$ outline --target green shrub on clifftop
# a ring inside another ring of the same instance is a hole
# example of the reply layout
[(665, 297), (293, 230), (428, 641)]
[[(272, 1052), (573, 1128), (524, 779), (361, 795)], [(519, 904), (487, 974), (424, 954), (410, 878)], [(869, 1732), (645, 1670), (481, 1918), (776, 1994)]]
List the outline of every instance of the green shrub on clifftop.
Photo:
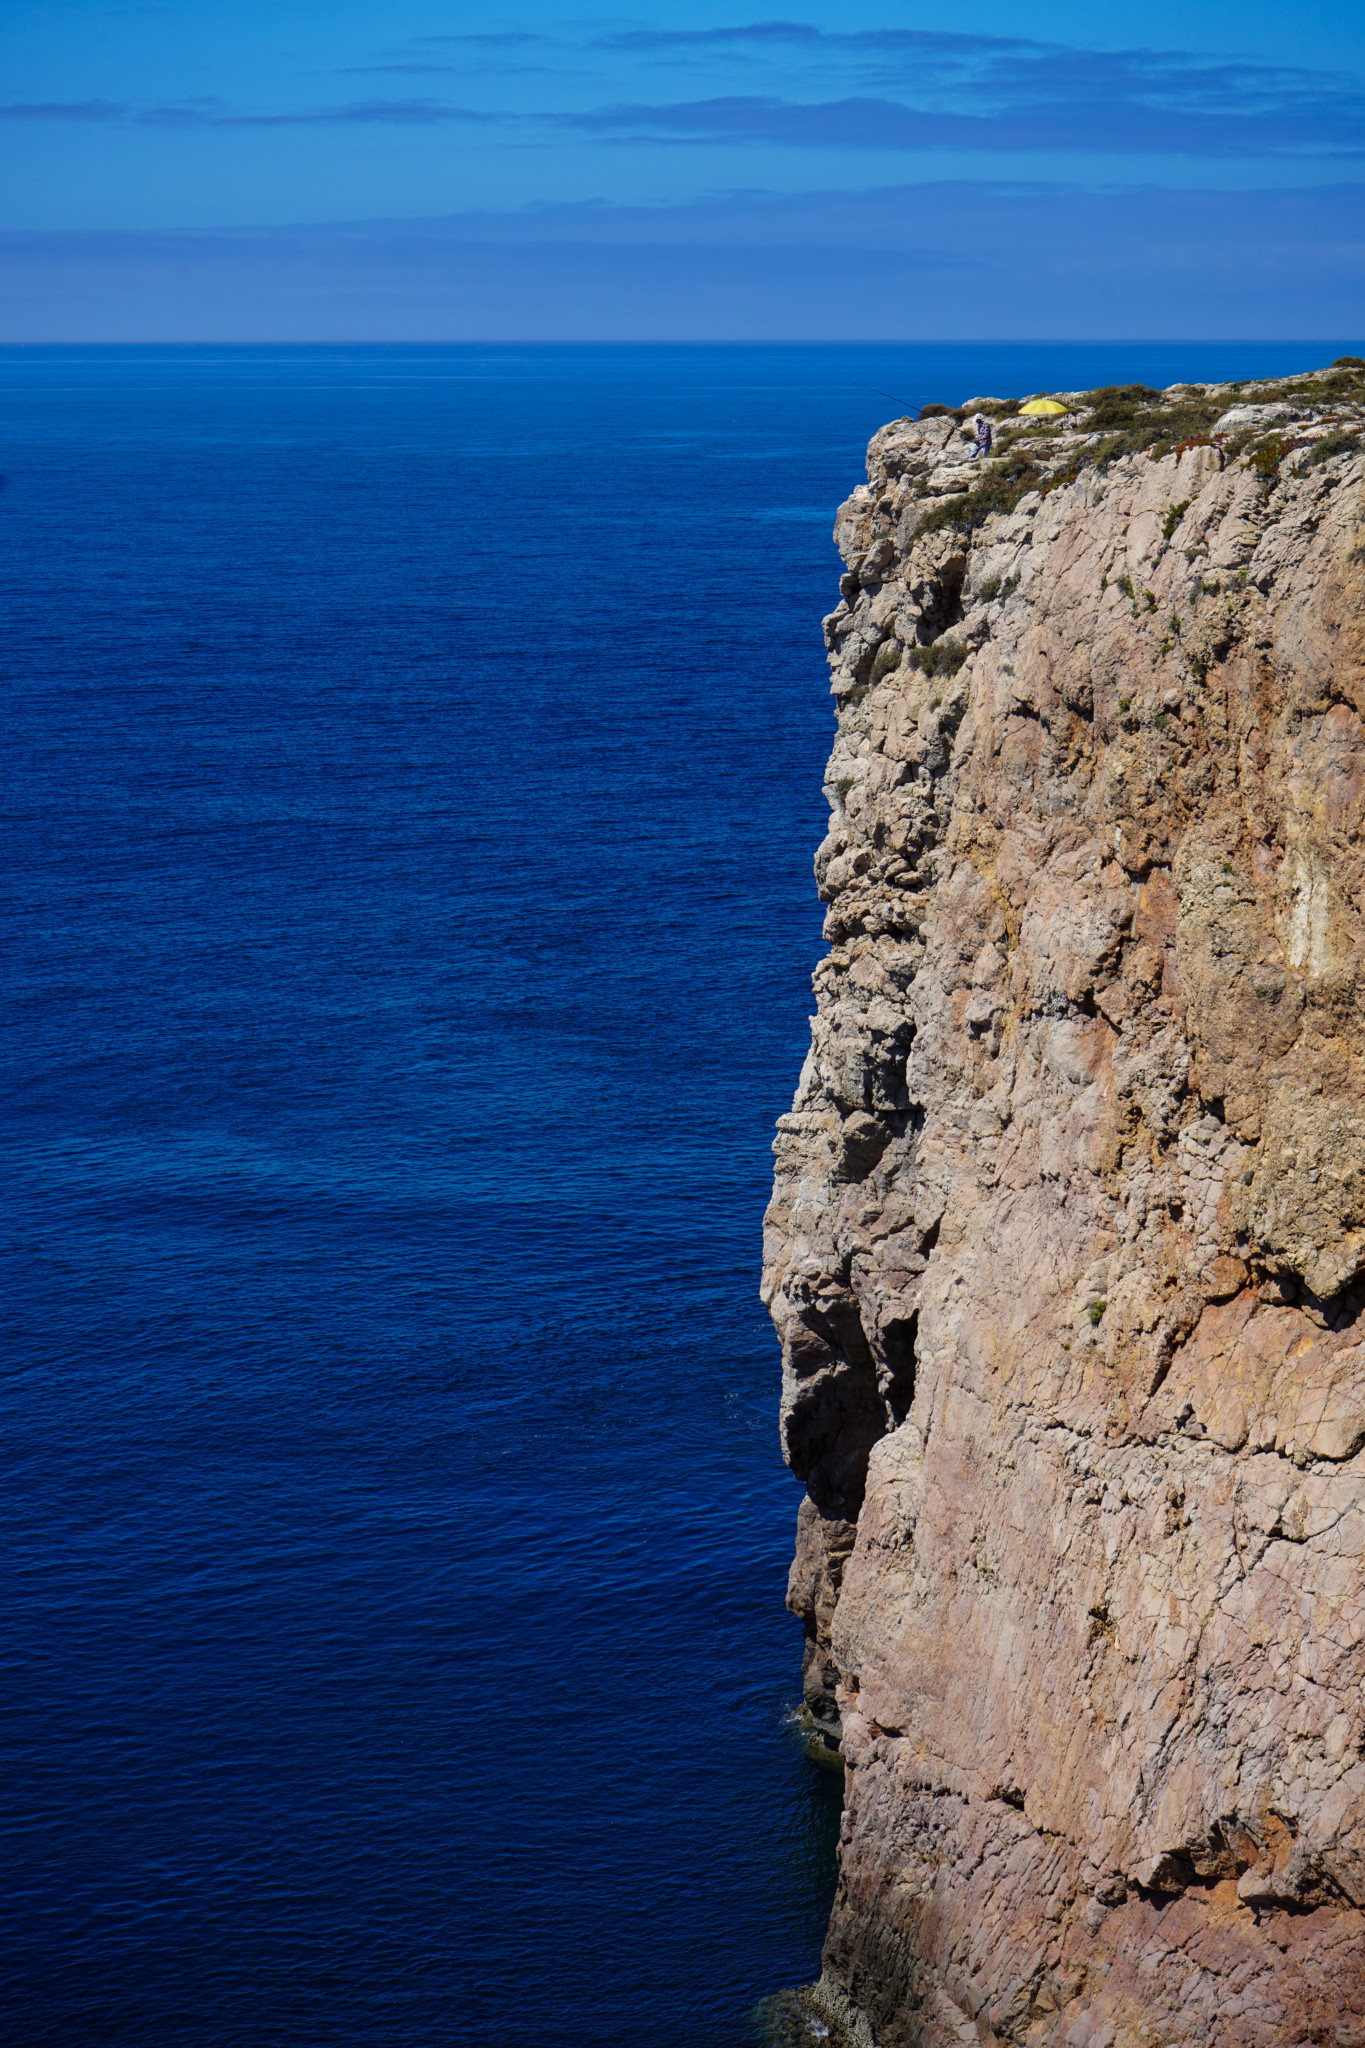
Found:
[(922, 517), (914, 531), (917, 538), (951, 526), (964, 533), (974, 532), (992, 513), (1012, 511), (1021, 498), (1042, 484), (1042, 476), (1025, 455), (1019, 454), (995, 466), (976, 488), (965, 495), (941, 501)]
[(1360, 435), (1342, 429), (1328, 435), (1313, 445), (1305, 458), (1305, 466), (1319, 464), (1337, 455), (1356, 451), (1361, 446)]

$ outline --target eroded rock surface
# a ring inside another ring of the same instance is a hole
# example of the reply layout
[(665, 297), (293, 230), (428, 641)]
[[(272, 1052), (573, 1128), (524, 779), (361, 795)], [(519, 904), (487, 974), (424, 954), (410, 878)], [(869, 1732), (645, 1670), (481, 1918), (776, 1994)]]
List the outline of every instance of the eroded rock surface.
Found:
[(849, 568), (827, 630), (840, 723), (827, 778), (833, 819), (816, 866), (829, 911), (810, 1053), (779, 1139), (764, 1288), (784, 1343), (783, 1441), (805, 1488), (790, 1602), (805, 1619), (811, 1723), (849, 1765), (839, 1887), (826, 1950), (826, 2011), (877, 2048), (999, 2041), (1041, 2048), (1365, 2044), (1365, 461), (1357, 450), (1308, 460), (1343, 408), (1282, 402), (1274, 388), (1251, 395), (1287, 436), (1275, 461), (1228, 453), (1235, 414), (1203, 443), (1086, 468), (1065, 433), (1042, 450), (1056, 482), (968, 531), (915, 529), (961, 482), (965, 449), (952, 418), (884, 428), (835, 531)]

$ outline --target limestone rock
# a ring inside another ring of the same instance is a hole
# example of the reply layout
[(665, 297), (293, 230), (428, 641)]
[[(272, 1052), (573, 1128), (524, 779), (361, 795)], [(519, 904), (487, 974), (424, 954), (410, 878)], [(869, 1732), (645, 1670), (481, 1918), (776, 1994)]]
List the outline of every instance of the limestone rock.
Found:
[(823, 1747), (841, 1743), (848, 1773), (838, 1892), (817, 2000), (846, 2035), (888, 2048), (939, 2048), (963, 2040), (1055, 2048), (1365, 2042), (1365, 458), (1349, 449), (1330, 462), (1252, 461), (1217, 435), (1294, 419), (1309, 442), (1358, 415), (1325, 385), (1321, 405), (1265, 387), (1213, 396), (1224, 417), (1202, 443), (1090, 465), (1074, 430), (1039, 444), (1036, 485), (965, 532), (949, 523), (952, 420), (886, 428), (835, 530), (850, 571), (826, 630), (840, 722), (826, 781), (832, 820), (816, 868), (828, 915), (809, 1058), (778, 1138), (763, 1287), (784, 1344), (783, 1444), (806, 1489), (789, 1597), (807, 1630), (806, 1706)]

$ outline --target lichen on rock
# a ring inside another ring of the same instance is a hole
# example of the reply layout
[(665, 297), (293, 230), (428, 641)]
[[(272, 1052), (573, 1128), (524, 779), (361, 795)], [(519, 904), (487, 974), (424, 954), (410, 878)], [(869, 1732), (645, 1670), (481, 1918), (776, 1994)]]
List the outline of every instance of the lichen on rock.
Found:
[(998, 457), (1027, 488), (991, 491), (948, 415), (883, 428), (835, 530), (848, 569), (825, 629), (838, 717), (816, 873), (828, 913), (811, 1044), (792, 1111), (779, 1122), (763, 1287), (784, 1345), (784, 1450), (805, 1486), (789, 1598), (807, 1630), (805, 1696), (814, 1740), (848, 1765), (838, 1889), (816, 2006), (879, 2048), (990, 2041), (1043, 2048), (1365, 2042), (1365, 459), (1358, 445), (1365, 381), (1354, 372), (1143, 398), (1138, 425), (1203, 406), (1207, 432), (1123, 448), (1078, 393), (1067, 425), (1024, 431)]

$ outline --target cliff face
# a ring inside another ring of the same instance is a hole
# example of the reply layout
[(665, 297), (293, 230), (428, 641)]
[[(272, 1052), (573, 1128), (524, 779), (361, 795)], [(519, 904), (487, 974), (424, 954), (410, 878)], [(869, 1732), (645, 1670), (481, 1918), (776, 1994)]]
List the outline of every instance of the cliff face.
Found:
[(845, 599), (826, 624), (840, 724), (827, 779), (833, 820), (816, 865), (829, 916), (810, 1054), (779, 1138), (764, 1288), (784, 1343), (784, 1446), (805, 1486), (790, 1601), (805, 1620), (811, 1724), (849, 1766), (839, 1882), (819, 1996), (828, 2017), (878, 2048), (992, 2041), (1075, 2048), (1365, 2042), (1365, 460), (1346, 443), (1361, 379), (1205, 393), (1210, 430), (1192, 445), (1125, 453), (1074, 429), (1007, 449), (994, 474), (1037, 487), (961, 500), (967, 449), (952, 418), (887, 426), (837, 524)]

